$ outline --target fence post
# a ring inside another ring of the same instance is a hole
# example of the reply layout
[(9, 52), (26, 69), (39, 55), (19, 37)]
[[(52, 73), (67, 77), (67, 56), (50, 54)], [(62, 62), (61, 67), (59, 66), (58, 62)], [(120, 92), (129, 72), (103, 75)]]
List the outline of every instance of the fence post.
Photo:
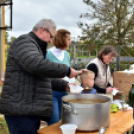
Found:
[(74, 63), (76, 59), (76, 44), (74, 43), (73, 47), (74, 45)]
[(119, 72), (120, 68), (120, 55), (121, 49), (121, 45), (118, 45), (118, 51), (117, 49), (118, 55), (116, 61), (116, 70), (118, 70)]

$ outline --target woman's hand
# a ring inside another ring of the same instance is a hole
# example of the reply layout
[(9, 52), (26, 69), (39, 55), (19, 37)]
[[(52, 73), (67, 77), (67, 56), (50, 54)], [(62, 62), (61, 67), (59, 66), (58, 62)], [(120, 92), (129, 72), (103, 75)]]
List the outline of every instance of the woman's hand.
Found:
[(113, 89), (119, 90), (119, 88), (113, 87)]
[(106, 89), (106, 93), (111, 93), (112, 92), (114, 88), (110, 87), (107, 87)]

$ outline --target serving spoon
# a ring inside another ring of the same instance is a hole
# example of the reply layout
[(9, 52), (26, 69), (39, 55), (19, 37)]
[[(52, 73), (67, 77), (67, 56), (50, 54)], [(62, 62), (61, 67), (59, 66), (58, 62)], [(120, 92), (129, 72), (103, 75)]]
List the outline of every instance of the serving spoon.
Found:
[(99, 134), (104, 134), (106, 132), (107, 128), (105, 127), (101, 127), (99, 130)]

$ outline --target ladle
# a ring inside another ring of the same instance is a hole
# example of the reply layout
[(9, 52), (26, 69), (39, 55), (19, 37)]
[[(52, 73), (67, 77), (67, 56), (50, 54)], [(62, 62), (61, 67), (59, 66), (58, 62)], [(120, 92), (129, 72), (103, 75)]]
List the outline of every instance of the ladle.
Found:
[(99, 130), (99, 134), (104, 134), (106, 132), (107, 128), (105, 127), (101, 127)]

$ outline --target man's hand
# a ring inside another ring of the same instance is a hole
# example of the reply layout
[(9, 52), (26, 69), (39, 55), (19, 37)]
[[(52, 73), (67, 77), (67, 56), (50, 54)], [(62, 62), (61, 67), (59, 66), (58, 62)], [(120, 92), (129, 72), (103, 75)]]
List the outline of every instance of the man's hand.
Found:
[(88, 72), (90, 70), (85, 69), (81, 69), (82, 73), (84, 72)]
[(80, 71), (77, 71), (73, 69), (71, 69), (71, 72), (69, 78), (75, 77), (76, 79), (80, 74), (81, 76), (83, 72), (87, 72), (89, 70), (85, 69), (81, 69)]
[(66, 89), (69, 93), (70, 91), (70, 87), (69, 86), (70, 84), (77, 85), (74, 83), (68, 83), (66, 87)]
[(88, 70), (86, 69), (82, 69), (79, 71), (77, 71), (77, 75), (82, 75), (83, 72), (88, 72)]

